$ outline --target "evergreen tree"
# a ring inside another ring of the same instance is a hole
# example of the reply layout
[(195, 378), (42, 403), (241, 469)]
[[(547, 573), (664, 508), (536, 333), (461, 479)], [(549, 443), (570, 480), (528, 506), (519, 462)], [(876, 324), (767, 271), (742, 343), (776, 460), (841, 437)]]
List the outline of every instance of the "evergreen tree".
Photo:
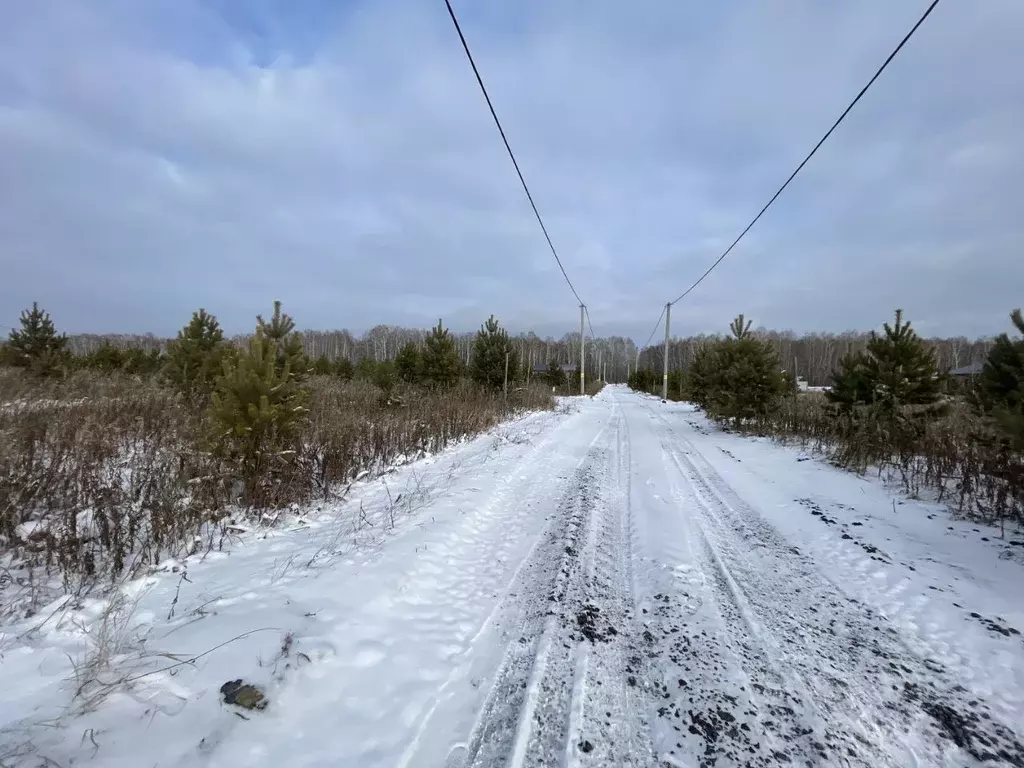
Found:
[(50, 376), (63, 372), (68, 362), (67, 339), (64, 334), (57, 334), (54, 324), (48, 313), (42, 310), (34, 302), (31, 310), (23, 310), (19, 319), (21, 328), (12, 330), (3, 349), (4, 362), (14, 366), (23, 367), (40, 376)]
[(977, 388), (981, 406), (992, 419), (995, 425), (1005, 436), (1015, 450), (1024, 451), (1024, 317), (1018, 308), (1011, 313), (1011, 321), (1022, 337), (1012, 340), (1004, 333), (997, 337), (977, 382)]
[(354, 367), (351, 361), (347, 358), (343, 358), (336, 361), (334, 368), (334, 374), (343, 381), (348, 381), (352, 379), (354, 375)]
[(359, 359), (354, 369), (354, 378), (366, 381), (373, 381), (376, 376), (378, 364), (372, 357), (364, 356)]
[(686, 376), (682, 370), (673, 370), (669, 372), (668, 383), (668, 396), (670, 400), (679, 401), (684, 399), (686, 392)]
[(567, 390), (570, 395), (577, 395), (580, 391), (580, 384), (581, 380), (580, 369), (578, 366), (569, 371), (566, 376), (566, 384)]
[(400, 350), (395, 359), (395, 370), (399, 379), (407, 383), (415, 384), (419, 382), (421, 377), (421, 369), (420, 353), (417, 345), (413, 342), (407, 342)]
[[(769, 341), (757, 338), (750, 331), (751, 323), (741, 314), (730, 323), (732, 337), (706, 343), (697, 351), (686, 378), (686, 387), (690, 398), (706, 410), (709, 416), (719, 421), (732, 420), (735, 424), (770, 413), (777, 408), (786, 389), (786, 381), (781, 371), (777, 352)], [(683, 389), (681, 380), (678, 389)]]
[(742, 341), (751, 337), (750, 328), (752, 324), (752, 320), (745, 320), (744, 314), (740, 313), (730, 324), (730, 329), (735, 340)]
[(215, 380), (223, 369), (223, 364), (228, 348), (217, 318), (201, 308), (193, 314), (190, 321), (168, 345), (164, 374), (169, 383), (187, 398), (207, 399), (212, 391)]
[(497, 319), (492, 314), (478, 332), (475, 341), (470, 371), (473, 380), (482, 385), (494, 389), (499, 389), (504, 385), (507, 358), (507, 368), (509, 377), (513, 379), (519, 366), (519, 355), (506, 331), (500, 327)]
[(637, 369), (631, 373), (628, 378), (628, 385), (633, 389), (640, 392), (653, 393), (657, 383), (658, 376), (652, 369)]
[(941, 395), (941, 382), (937, 376), (934, 354), (916, 334), (908, 322), (903, 322), (902, 310), (896, 309), (894, 325), (884, 324), (884, 337), (873, 333), (867, 345), (867, 379), (872, 384), (874, 401), (891, 409), (901, 405), (914, 405), (935, 403)]
[(425, 338), (425, 345), (421, 356), (422, 376), (424, 381), (431, 385), (441, 387), (449, 387), (454, 385), (458, 380), (462, 372), (463, 365), (454, 340), (439, 320), (438, 326), (432, 330)]
[(390, 399), (393, 390), (398, 380), (394, 363), (385, 361), (377, 364), (372, 379), (373, 383), (382, 391), (382, 396), (385, 403)]
[(872, 333), (867, 345), (867, 351), (849, 354), (840, 361), (840, 370), (833, 373), (832, 386), (825, 397), (843, 413), (852, 414), (857, 406), (874, 405), (879, 409), (878, 416), (884, 413), (894, 413), (900, 406), (933, 404), (940, 399), (942, 384), (936, 373), (934, 354), (903, 319), (902, 310), (896, 310), (894, 324), (884, 323), (884, 336)]
[(125, 370), (126, 366), (126, 352), (105, 340), (99, 346), (85, 356), (82, 362), (83, 367), (106, 372), (111, 372)]
[(274, 493), (280, 475), (294, 464), (301, 426), (304, 420), (306, 392), (291, 369), (291, 359), (281, 355), (280, 340), (274, 341), (267, 336), (261, 322), (246, 349), (225, 359), (222, 373), (217, 379), (209, 410), (215, 454), (236, 468), (244, 484), (245, 502), (259, 505), (274, 504), (277, 499)]
[(155, 375), (160, 372), (165, 364), (166, 359), (159, 349), (153, 349), (147, 350), (140, 347), (132, 347), (124, 351), (122, 370), (132, 375), (143, 376)]
[(781, 372), (778, 354), (770, 342), (756, 338), (750, 331), (751, 321), (745, 321), (743, 315), (739, 315), (730, 326), (733, 336), (715, 344), (717, 348), (712, 357), (711, 386), (708, 398), (708, 414), (719, 420), (730, 419), (737, 425), (745, 420), (768, 414), (777, 407), (785, 390), (785, 382)]
[(330, 375), (334, 373), (335, 368), (334, 366), (326, 355), (322, 355), (317, 358), (313, 365), (312, 370), (316, 375)]
[(287, 365), (293, 377), (301, 381), (306, 378), (311, 368), (309, 360), (304, 351), (301, 335), (295, 331), (295, 321), (288, 315), (281, 312), (281, 302), (275, 299), (273, 315), (268, 323), (262, 316), (257, 315), (257, 327), (275, 350), (275, 363), (279, 372)]
[(840, 370), (833, 373), (831, 388), (825, 392), (826, 399), (837, 406), (842, 412), (849, 412), (857, 405), (873, 402), (874, 392), (874, 383), (871, 376), (868, 356), (864, 352), (850, 353), (840, 361)]
[[(708, 412), (715, 383), (714, 379), (718, 365), (716, 356), (720, 342), (705, 342), (698, 349), (689, 370), (689, 393), (691, 400)], [(649, 372), (653, 381), (654, 376), (653, 372)]]
[(545, 381), (549, 386), (557, 388), (562, 388), (566, 386), (566, 376), (561, 366), (555, 359), (548, 363), (545, 375)]

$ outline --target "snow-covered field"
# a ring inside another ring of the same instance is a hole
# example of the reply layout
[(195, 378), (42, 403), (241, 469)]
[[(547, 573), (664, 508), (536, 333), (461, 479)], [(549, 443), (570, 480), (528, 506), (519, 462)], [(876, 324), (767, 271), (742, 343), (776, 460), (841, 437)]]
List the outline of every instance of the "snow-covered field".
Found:
[[(168, 566), (119, 590), (114, 600), (55, 606), (3, 631), (0, 642), (0, 766), (276, 766), (436, 767), (501, 766), (1024, 766), (1024, 535), (955, 522), (937, 506), (897, 497), (877, 482), (849, 474), (791, 449), (716, 431), (694, 410), (610, 387), (593, 399), (569, 401), (560, 412), (530, 415), (444, 453), (361, 485), (338, 507), (304, 511), (273, 530), (244, 533), (230, 550)], [(260, 687), (269, 704), (255, 711), (223, 704), (220, 687), (236, 678)]]

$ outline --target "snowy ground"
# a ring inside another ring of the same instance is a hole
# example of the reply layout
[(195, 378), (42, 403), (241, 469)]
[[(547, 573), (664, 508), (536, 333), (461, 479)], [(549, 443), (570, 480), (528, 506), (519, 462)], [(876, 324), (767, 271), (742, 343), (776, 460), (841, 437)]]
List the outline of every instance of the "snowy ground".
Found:
[[(176, 565), (125, 586), (116, 600), (51, 609), (3, 631), (0, 641), (0, 766), (356, 766), (360, 768), (506, 766), (1024, 766), (1024, 537), (956, 522), (935, 506), (896, 497), (883, 487), (781, 446), (717, 432), (694, 410), (609, 387), (597, 398), (571, 402), (561, 413), (531, 415), (445, 453), (354, 489), (345, 504), (292, 518), (277, 530), (245, 534), (229, 551)], [(220, 685), (238, 678), (263, 687), (270, 704), (260, 712), (221, 704)]]

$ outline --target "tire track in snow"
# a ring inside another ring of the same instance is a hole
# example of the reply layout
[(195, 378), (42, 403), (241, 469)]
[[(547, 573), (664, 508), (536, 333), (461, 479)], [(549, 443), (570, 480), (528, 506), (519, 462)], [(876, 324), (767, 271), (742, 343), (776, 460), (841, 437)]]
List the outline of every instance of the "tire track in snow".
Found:
[(623, 533), (629, 529), (615, 491), (621, 488), (622, 416), (614, 406), (609, 437), (595, 444), (576, 472), (561, 501), (554, 526), (524, 572), (524, 589), (518, 598), (530, 607), (506, 654), (471, 735), (465, 753), (450, 758), (448, 766), (506, 766), (510, 768), (557, 765), (647, 766), (651, 753), (636, 692), (628, 690), (624, 673), (632, 614), (627, 565), (628, 553)]
[[(1024, 747), (1009, 727), (998, 722), (993, 709), (948, 679), (934, 661), (914, 655), (878, 613), (844, 596), (834, 583), (736, 495), (690, 443), (657, 413), (662, 448), (684, 482), (685, 515), (690, 513), (704, 566), (711, 579), (704, 589), (717, 608), (728, 637), (714, 639), (712, 645), (724, 645), (730, 658), (725, 671), (737, 661), (750, 686), (739, 685), (743, 706), (734, 693), (718, 695), (734, 707), (708, 708), (708, 690), (690, 697), (691, 703), (705, 703), (705, 712), (688, 711), (690, 732), (703, 747), (702, 765), (714, 765), (720, 757), (736, 758), (743, 748), (751, 765), (793, 761), (864, 766), (944, 765), (949, 760), (1024, 766)], [(697, 639), (707, 642), (706, 630), (691, 630), (675, 647), (685, 666), (707, 675), (709, 665), (688, 650)], [(767, 735), (763, 743), (735, 727), (737, 709)], [(671, 714), (686, 719), (677, 707)]]

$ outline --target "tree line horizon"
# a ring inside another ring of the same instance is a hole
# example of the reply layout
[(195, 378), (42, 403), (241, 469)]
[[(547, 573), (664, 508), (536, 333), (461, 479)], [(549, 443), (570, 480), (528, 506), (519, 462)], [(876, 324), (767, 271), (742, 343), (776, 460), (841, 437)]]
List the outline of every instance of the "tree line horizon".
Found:
[[(787, 370), (794, 364), (798, 374), (812, 385), (825, 385), (845, 355), (866, 350), (872, 331), (849, 330), (841, 332), (799, 332), (757, 326), (751, 333), (772, 342)], [(332, 362), (345, 358), (354, 363), (368, 357), (377, 362), (394, 361), (401, 349), (410, 342), (421, 346), (432, 329), (379, 324), (360, 334), (345, 329), (335, 330), (306, 329), (296, 332), (311, 360), (325, 357)], [(664, 362), (664, 342), (642, 348), (637, 358), (637, 346), (632, 338), (619, 335), (586, 337), (587, 376), (592, 379), (604, 370), (606, 381), (623, 384), (637, 367), (661, 370)], [(573, 331), (556, 338), (552, 336), (541, 337), (531, 330), (508, 333), (525, 367), (534, 368), (554, 362), (577, 366), (579, 362), (579, 331)], [(965, 335), (923, 338), (924, 342), (934, 351), (938, 369), (945, 371), (982, 363), (987, 357), (998, 334), (972, 338)], [(88, 355), (107, 344), (120, 348), (163, 349), (175, 337), (144, 333), (67, 333), (69, 351), (77, 355)], [(669, 344), (669, 368), (688, 370), (703, 343), (722, 338), (723, 333), (704, 333), (672, 337)], [(459, 354), (466, 364), (470, 360), (477, 331), (455, 331), (448, 329)], [(239, 333), (224, 337), (239, 346), (247, 344), (252, 333)]]

